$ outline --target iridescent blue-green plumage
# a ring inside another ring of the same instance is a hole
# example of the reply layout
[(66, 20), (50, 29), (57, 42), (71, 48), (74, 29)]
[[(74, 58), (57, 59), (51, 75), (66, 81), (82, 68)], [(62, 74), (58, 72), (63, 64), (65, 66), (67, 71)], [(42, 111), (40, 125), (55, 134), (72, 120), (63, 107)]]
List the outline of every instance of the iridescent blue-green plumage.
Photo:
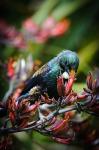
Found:
[(35, 73), (34, 74), (31, 79), (30, 78), (26, 84), (26, 87), (25, 88), (21, 94), (21, 95), (25, 94), (30, 91), (29, 90), (35, 86), (40, 86), (42, 90), (43, 89), (47, 89), (48, 95), (51, 97), (58, 97), (57, 88), (57, 77), (61, 74), (65, 72), (65, 71), (69, 73), (71, 69), (75, 70), (75, 72), (77, 71), (79, 63), (79, 61), (78, 57), (76, 53), (69, 50), (65, 50), (63, 51), (51, 60), (46, 64), (43, 66)]

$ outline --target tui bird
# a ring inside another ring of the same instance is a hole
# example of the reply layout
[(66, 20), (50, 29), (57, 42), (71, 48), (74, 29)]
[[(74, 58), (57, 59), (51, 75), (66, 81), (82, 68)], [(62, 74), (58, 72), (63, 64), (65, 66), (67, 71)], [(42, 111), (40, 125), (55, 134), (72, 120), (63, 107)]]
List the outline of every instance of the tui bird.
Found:
[(68, 80), (70, 73), (72, 70), (75, 74), (76, 73), (79, 65), (79, 59), (76, 53), (69, 50), (65, 50), (63, 51), (55, 57), (33, 74), (32, 78), (27, 81), (26, 84), (25, 89), (22, 91), (21, 96), (24, 95), (25, 95), (30, 92), (33, 87), (40, 87), (40, 89), (45, 90), (43, 89), (47, 89), (47, 92), (50, 98), (51, 97), (58, 98), (59, 94), (58, 96), (57, 87), (57, 77), (61, 75), (63, 76), (64, 80)]

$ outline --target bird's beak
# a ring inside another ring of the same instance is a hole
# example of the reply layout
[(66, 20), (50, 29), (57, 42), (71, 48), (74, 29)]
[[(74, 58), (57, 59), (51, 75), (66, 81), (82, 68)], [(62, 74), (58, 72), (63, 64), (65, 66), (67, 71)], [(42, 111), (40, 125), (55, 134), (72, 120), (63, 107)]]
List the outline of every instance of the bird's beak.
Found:
[(71, 69), (69, 73), (69, 77), (71, 78), (75, 78), (75, 74), (76, 74), (74, 69)]

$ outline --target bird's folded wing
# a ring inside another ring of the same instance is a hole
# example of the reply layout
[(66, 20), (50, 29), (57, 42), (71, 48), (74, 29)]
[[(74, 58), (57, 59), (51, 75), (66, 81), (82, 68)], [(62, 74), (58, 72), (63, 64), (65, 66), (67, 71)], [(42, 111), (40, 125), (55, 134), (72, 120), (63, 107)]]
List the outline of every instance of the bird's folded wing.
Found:
[(32, 77), (33, 78), (28, 79), (25, 83), (25, 87), (22, 92), (21, 95), (25, 94), (31, 90), (31, 88), (33, 88), (35, 86), (42, 86), (45, 74), (48, 72), (49, 72), (50, 69), (46, 63), (45, 65), (41, 67), (38, 71), (36, 71)]
[(49, 64), (46, 64), (42, 66), (39, 70), (34, 73), (33, 77), (41, 76), (47, 73), (47, 71), (48, 73), (50, 69), (48, 65)]

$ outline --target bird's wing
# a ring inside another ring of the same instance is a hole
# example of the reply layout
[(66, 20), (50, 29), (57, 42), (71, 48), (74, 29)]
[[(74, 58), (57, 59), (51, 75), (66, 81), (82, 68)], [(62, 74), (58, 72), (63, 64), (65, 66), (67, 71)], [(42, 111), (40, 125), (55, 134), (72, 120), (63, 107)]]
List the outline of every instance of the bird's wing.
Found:
[(26, 85), (21, 94), (22, 95), (28, 92), (29, 92), (29, 90), (35, 86), (42, 86), (43, 84), (43, 79), (46, 73), (49, 72), (50, 68), (49, 69), (48, 64), (45, 64), (45, 65), (41, 67), (38, 71), (36, 71), (32, 77), (33, 78), (28, 79), (25, 84)]
[(41, 76), (47, 73), (50, 69), (48, 65), (49, 64), (46, 64), (42, 66), (39, 70), (34, 73), (33, 77)]

